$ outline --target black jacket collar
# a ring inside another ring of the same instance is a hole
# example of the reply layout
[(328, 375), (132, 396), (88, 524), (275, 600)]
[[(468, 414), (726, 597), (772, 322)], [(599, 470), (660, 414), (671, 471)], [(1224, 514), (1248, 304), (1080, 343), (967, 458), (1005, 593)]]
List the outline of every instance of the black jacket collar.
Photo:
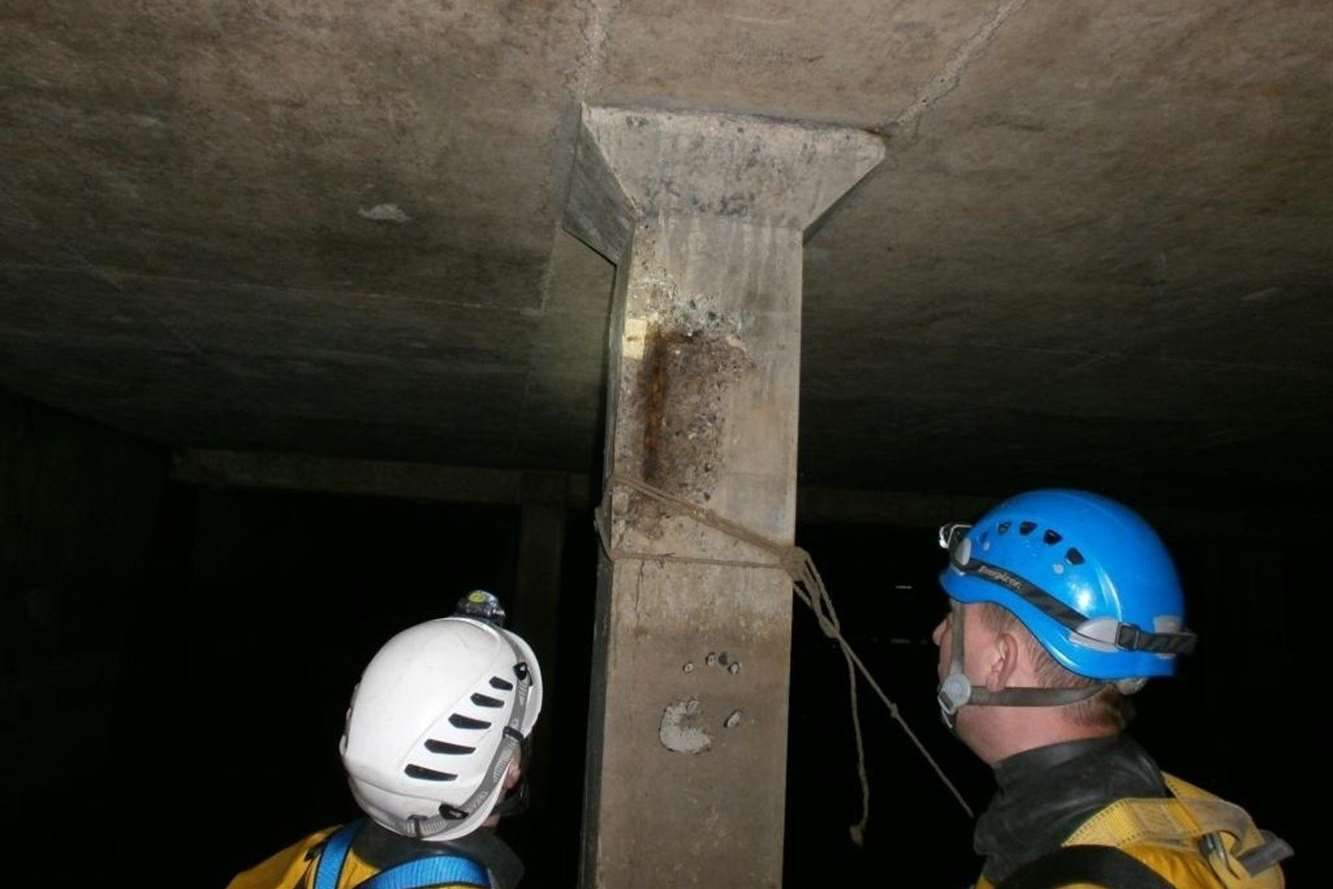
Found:
[(1055, 849), (1089, 817), (1114, 801), (1125, 798), (1163, 798), (1169, 795), (1157, 765), (1135, 741), (1124, 735), (1061, 743), (1026, 751), (1002, 761), (994, 767), (999, 790), (977, 823), (974, 838), (975, 850), (985, 858), (984, 876), (996, 884), (1021, 865)]

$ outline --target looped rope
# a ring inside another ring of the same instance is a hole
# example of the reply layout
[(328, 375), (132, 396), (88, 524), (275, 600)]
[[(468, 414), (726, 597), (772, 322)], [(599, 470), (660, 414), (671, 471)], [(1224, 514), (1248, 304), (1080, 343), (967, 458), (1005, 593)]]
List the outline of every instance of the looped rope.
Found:
[[(637, 479), (614, 473), (607, 480), (605, 500), (595, 513), (595, 523), (603, 550), (611, 561), (626, 559), (642, 561), (682, 562), (739, 567), (782, 569), (790, 577), (796, 597), (813, 612), (823, 633), (839, 645), (848, 669), (851, 715), (857, 751), (858, 774), (862, 793), (862, 812), (860, 820), (850, 827), (851, 838), (858, 846), (862, 844), (869, 817), (870, 792), (858, 703), (857, 672), (861, 675), (969, 817), (973, 817), (972, 809), (902, 716), (897, 705), (890, 699), (842, 634), (840, 622), (828, 591), (809, 553), (801, 547), (775, 542), (710, 510)], [(632, 490), (662, 505), (669, 513), (686, 517), (772, 555), (776, 562), (761, 562), (622, 551), (613, 547), (610, 535), (609, 502), (613, 489), (618, 486)]]

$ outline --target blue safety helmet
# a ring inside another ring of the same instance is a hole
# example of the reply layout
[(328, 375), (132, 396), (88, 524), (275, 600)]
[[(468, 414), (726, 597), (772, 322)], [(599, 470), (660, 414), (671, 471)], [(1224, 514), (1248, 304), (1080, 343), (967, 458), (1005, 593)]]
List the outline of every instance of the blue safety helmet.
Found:
[(1060, 665), (1075, 674), (1103, 681), (1174, 675), (1177, 656), (1194, 648), (1195, 635), (1184, 630), (1184, 598), (1171, 557), (1155, 532), (1137, 513), (1110, 499), (1083, 491), (1050, 489), (1028, 492), (1008, 499), (972, 525), (946, 525), (940, 532), (940, 544), (950, 551), (950, 563), (939, 578), (949, 597), (961, 603), (992, 602), (1011, 611)]

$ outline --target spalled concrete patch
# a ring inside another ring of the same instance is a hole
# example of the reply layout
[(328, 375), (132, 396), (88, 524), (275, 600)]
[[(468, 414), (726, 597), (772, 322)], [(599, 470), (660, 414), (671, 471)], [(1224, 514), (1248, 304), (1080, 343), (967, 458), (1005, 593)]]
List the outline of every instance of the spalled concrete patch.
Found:
[(715, 471), (724, 425), (723, 398), (727, 391), (752, 365), (742, 343), (734, 337), (712, 334), (699, 330), (650, 326), (646, 335), (644, 360), (640, 369), (643, 419), (642, 470), (645, 481), (705, 502), (711, 499), (712, 475)]
[(358, 215), (366, 219), (378, 221), (386, 221), (401, 224), (409, 222), (411, 218), (398, 205), (391, 203), (383, 203), (368, 209), (364, 208), (358, 209)]
[(701, 707), (699, 700), (691, 698), (674, 702), (664, 709), (659, 729), (659, 737), (664, 747), (670, 751), (692, 755), (703, 754), (712, 748), (712, 738), (702, 727)]

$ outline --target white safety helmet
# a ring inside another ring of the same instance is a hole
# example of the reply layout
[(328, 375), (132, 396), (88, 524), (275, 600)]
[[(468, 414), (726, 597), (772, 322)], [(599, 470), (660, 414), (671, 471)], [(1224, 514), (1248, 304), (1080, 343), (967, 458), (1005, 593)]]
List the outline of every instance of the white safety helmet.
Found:
[(516, 634), (477, 620), (450, 616), (411, 627), (386, 642), (367, 667), (354, 693), (339, 747), (353, 795), (366, 814), (383, 827), (401, 835), (436, 841), (452, 840), (472, 832), (486, 820), (502, 796), (507, 768), (536, 722), (543, 702), (541, 672), (532, 649)]

